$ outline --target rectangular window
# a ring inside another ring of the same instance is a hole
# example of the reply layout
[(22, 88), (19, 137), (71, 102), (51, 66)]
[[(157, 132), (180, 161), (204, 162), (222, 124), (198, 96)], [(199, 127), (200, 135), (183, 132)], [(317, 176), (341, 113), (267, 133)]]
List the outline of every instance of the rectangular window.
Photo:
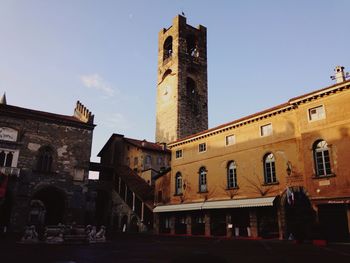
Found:
[(271, 124), (264, 125), (260, 127), (260, 135), (263, 136), (267, 136), (272, 135), (272, 124), (270, 123)]
[(159, 161), (157, 161), (158, 165), (164, 165), (164, 161), (162, 156), (159, 156), (157, 160)]
[(315, 107), (308, 110), (308, 113), (309, 121), (313, 121), (320, 120), (325, 118), (325, 113), (324, 108), (321, 104), (321, 106)]
[(138, 165), (138, 157), (134, 157), (134, 165)]
[(230, 136), (226, 136), (226, 146), (229, 146), (235, 144), (235, 135), (228, 135)]
[(176, 159), (181, 158), (182, 158), (183, 154), (183, 150), (177, 150), (176, 153)]
[(200, 144), (199, 145), (199, 149), (198, 147), (199, 152), (205, 152), (206, 150), (206, 143), (202, 143)]

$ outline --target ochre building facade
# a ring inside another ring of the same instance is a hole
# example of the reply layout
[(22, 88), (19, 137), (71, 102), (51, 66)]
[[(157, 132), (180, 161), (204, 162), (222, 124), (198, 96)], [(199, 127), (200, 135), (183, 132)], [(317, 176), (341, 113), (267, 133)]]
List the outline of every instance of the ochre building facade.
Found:
[[(155, 191), (155, 228), (158, 233), (214, 236), (243, 237), (277, 237), (283, 239), (326, 238), (330, 240), (348, 240), (350, 223), (350, 167), (347, 163), (349, 159), (350, 106), (348, 102), (350, 98), (349, 85), (343, 67), (338, 66), (335, 70), (336, 84), (292, 99), (282, 104), (272, 108), (208, 130), (193, 130), (178, 136), (167, 137), (168, 146), (171, 151), (171, 171), (158, 178)], [(179, 127), (168, 121), (174, 118), (185, 119), (189, 129), (193, 123), (202, 121), (179, 110), (175, 107), (184, 98), (175, 96), (167, 98), (168, 102), (161, 104), (161, 94), (168, 94), (163, 85), (172, 79), (173, 83), (179, 83), (182, 78), (178, 72), (182, 72), (189, 68), (192, 62), (178, 63), (176, 72), (170, 67), (169, 74), (164, 74), (167, 70), (163, 55), (160, 50), (158, 65), (163, 65), (159, 72), (157, 106), (157, 127)], [(175, 18), (173, 27), (160, 33), (159, 42), (160, 49), (169, 46), (167, 33), (171, 34), (184, 19), (182, 16)], [(171, 105), (172, 116), (168, 114), (166, 105)], [(178, 45), (175, 36), (172, 40), (173, 47)], [(200, 98), (194, 108), (203, 105)], [(207, 117), (207, 112), (204, 112), (203, 119)], [(206, 86), (197, 85), (206, 90)], [(163, 129), (157, 128), (157, 134)], [(207, 119), (203, 122), (207, 125)]]

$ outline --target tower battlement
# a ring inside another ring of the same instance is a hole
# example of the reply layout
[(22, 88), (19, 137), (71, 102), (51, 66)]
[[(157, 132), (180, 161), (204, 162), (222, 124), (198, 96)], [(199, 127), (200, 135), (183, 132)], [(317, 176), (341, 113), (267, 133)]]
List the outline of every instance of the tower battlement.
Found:
[(81, 121), (86, 123), (93, 124), (94, 120), (94, 115), (79, 101), (77, 101), (76, 106), (74, 110), (74, 116), (80, 120)]

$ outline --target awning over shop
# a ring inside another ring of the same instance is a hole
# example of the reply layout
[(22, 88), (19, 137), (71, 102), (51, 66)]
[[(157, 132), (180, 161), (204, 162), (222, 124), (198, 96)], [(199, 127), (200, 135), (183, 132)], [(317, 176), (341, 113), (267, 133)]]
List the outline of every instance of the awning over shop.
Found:
[(184, 204), (168, 205), (158, 206), (153, 209), (153, 212), (156, 213), (165, 212), (182, 211), (197, 210), (201, 210), (204, 203), (202, 202), (198, 203), (192, 203)]
[(276, 197), (265, 197), (263, 198), (240, 199), (234, 200), (210, 201), (206, 202), (196, 203), (183, 204), (171, 205), (158, 206), (152, 211), (156, 213), (165, 212), (188, 211), (193, 210), (217, 209), (234, 208), (256, 207), (273, 206), (273, 203)]
[(205, 202), (202, 207), (202, 209), (212, 209), (233, 208), (239, 208), (252, 207), (273, 206), (273, 201), (274, 201), (276, 197), (264, 197), (266, 198), (261, 198), (243, 199), (231, 200), (215, 201)]

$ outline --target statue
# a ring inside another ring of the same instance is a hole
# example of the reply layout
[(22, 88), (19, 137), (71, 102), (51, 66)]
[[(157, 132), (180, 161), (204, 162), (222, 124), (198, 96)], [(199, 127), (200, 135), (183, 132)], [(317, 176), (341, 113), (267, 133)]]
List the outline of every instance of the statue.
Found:
[(96, 226), (92, 226), (91, 230), (88, 235), (89, 241), (91, 242), (95, 242), (96, 236)]
[(96, 242), (105, 242), (106, 240), (105, 233), (105, 229), (106, 229), (104, 225), (102, 225), (99, 231), (96, 235)]
[(38, 233), (37, 233), (34, 225), (30, 225), (32, 226), (26, 226), (23, 237), (22, 237), (21, 241), (24, 242), (38, 242)]
[(64, 241), (64, 235), (65, 227), (63, 224), (59, 223), (57, 227), (53, 228), (48, 228), (46, 227), (44, 235), (47, 243), (63, 243)]

